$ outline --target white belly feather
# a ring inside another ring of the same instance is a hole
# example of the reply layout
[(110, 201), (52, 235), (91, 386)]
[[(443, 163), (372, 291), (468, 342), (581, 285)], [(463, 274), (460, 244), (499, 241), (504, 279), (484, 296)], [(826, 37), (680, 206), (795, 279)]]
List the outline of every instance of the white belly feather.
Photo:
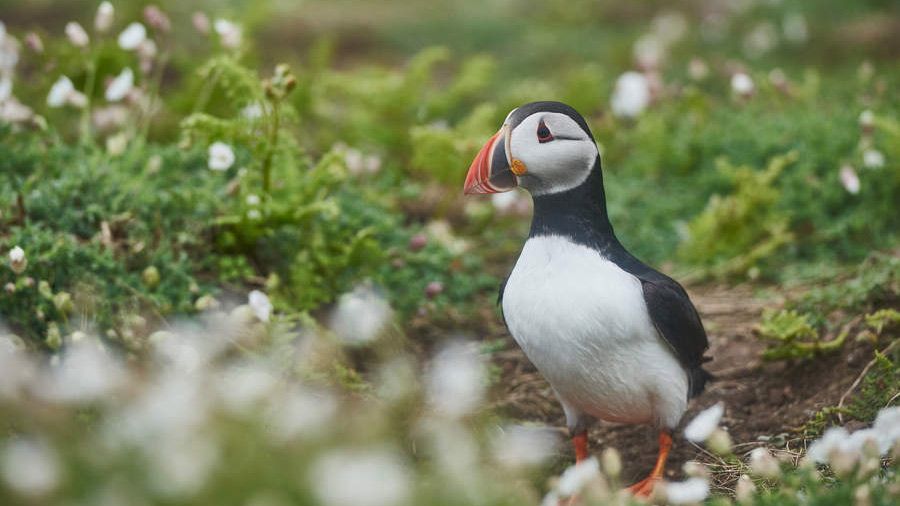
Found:
[(672, 428), (678, 423), (687, 406), (688, 382), (687, 375), (672, 351), (659, 335), (648, 315), (640, 281), (590, 248), (576, 244), (562, 237), (534, 237), (528, 240), (507, 282), (503, 298), (503, 312), (511, 334), (537, 368), (551, 384), (564, 406), (571, 427), (582, 414), (609, 421), (635, 423), (649, 423)]

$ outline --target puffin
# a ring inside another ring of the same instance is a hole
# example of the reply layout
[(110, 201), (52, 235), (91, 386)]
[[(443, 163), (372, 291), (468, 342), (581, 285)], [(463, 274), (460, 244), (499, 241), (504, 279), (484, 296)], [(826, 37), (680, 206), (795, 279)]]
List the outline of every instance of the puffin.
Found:
[(464, 194), (487, 194), (510, 191), (520, 186), (533, 196), (533, 216), (529, 234), (511, 272), (501, 285), (498, 301), (508, 332), (551, 386), (562, 407), (578, 464), (589, 457), (587, 429), (598, 420), (629, 424), (650, 424), (658, 429), (659, 450), (655, 465), (646, 478), (628, 487), (633, 494), (647, 497), (663, 474), (674, 432), (687, 408), (690, 399), (700, 394), (712, 376), (703, 368), (709, 343), (702, 321), (684, 288), (670, 277), (646, 265), (629, 252), (617, 238), (607, 212), (600, 153), (586, 120), (573, 108), (560, 102), (544, 101), (522, 105), (509, 113), (501, 127), (480, 150), (466, 173)]

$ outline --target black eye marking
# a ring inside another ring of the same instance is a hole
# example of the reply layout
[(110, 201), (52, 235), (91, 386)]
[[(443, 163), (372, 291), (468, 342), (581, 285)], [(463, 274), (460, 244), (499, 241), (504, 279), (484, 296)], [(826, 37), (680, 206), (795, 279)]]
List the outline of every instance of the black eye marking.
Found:
[(537, 138), (540, 143), (545, 143), (554, 140), (554, 137), (547, 126), (543, 120), (541, 120), (538, 126), (537, 131)]

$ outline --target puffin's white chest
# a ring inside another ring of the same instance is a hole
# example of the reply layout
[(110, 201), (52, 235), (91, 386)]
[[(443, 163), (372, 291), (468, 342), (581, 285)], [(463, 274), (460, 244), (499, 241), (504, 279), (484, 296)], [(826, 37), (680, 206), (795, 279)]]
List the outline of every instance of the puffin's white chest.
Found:
[(648, 314), (640, 280), (625, 271), (590, 248), (576, 244), (562, 237), (549, 236), (529, 238), (506, 284), (503, 299), (503, 312), (510, 332), (529, 358), (555, 389), (569, 416), (572, 411), (611, 421), (676, 425), (687, 405), (687, 376), (674, 355), (658, 334)]

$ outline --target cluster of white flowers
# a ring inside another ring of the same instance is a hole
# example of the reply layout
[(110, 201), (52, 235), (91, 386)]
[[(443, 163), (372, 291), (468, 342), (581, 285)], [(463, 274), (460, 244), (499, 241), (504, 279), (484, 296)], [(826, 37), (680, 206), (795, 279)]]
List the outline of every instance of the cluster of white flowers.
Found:
[(377, 338), (390, 322), (393, 316), (393, 312), (388, 302), (380, 292), (368, 283), (364, 283), (355, 287), (351, 292), (343, 294), (339, 299), (329, 319), (329, 327), (341, 342), (348, 344), (360, 344), (370, 342)]
[(884, 455), (891, 451), (896, 444), (900, 443), (900, 406), (883, 408), (878, 414), (872, 428), (858, 430), (850, 433), (842, 427), (835, 427), (827, 430), (821, 438), (810, 444), (807, 454), (808, 458), (819, 463), (834, 463), (841, 459), (850, 459), (854, 461), (862, 455), (868, 444), (879, 455)]
[(437, 413), (452, 418), (458, 418), (469, 414), (481, 404), (485, 391), (485, 365), (474, 343), (454, 342), (445, 346), (433, 359), (427, 374), (427, 394), (429, 403)]

